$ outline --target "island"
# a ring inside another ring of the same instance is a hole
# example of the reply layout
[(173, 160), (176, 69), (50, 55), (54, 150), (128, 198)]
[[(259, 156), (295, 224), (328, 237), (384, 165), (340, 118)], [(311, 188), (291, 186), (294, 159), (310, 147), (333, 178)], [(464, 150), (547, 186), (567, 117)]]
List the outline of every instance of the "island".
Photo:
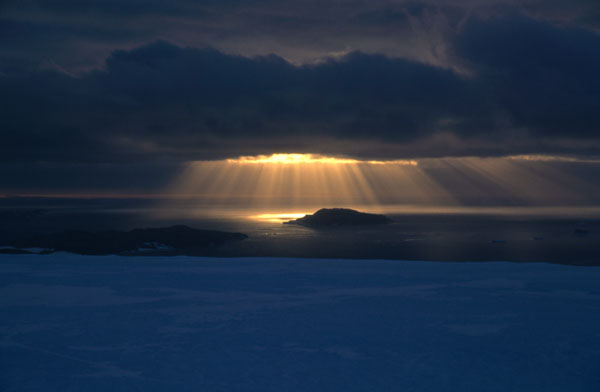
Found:
[(240, 233), (195, 229), (182, 225), (170, 226), (172, 227), (158, 228), (135, 229), (130, 231), (120, 231), (114, 230), (94, 232), (78, 230), (36, 236), (28, 239), (14, 241), (4, 248), (2, 253), (51, 253), (59, 251), (63, 251), (85, 255), (106, 255), (110, 254), (125, 255), (194, 255), (203, 250), (211, 249), (232, 241), (239, 241), (247, 238), (247, 235)]
[(352, 209), (342, 208), (323, 208), (312, 214), (305, 215), (304, 217), (285, 222), (283, 224), (292, 224), (316, 228), (350, 226), (357, 226), (389, 224), (393, 221), (384, 215), (360, 212)]

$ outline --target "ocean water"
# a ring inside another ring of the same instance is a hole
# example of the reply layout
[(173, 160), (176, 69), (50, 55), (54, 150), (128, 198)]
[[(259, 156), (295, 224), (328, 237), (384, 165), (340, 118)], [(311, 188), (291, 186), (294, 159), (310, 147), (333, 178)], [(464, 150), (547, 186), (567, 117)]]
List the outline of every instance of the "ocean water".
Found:
[(497, 261), (542, 261), (567, 264), (600, 265), (600, 209), (589, 207), (497, 207), (369, 206), (335, 205), (384, 214), (394, 220), (392, 224), (379, 227), (341, 228), (322, 230), (283, 224), (287, 220), (313, 212), (322, 206), (294, 206), (275, 203), (274, 207), (250, 206), (240, 203), (218, 203), (191, 201), (166, 201), (131, 199), (123, 200), (97, 199), (22, 199), (0, 200), (0, 242), (8, 243), (12, 240), (35, 235), (73, 229), (88, 230), (127, 230), (139, 227), (162, 227), (177, 224), (184, 224), (196, 228), (242, 232), (249, 235), (249, 239), (206, 251), (206, 256), (246, 257), (372, 258), (412, 260)]

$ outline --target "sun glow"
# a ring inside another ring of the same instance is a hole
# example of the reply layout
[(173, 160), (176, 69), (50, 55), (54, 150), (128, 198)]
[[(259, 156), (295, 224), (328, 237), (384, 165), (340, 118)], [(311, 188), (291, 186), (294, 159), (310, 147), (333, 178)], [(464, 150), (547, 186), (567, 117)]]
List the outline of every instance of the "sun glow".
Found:
[[(327, 156), (316, 154), (279, 153), (270, 155), (245, 156), (217, 161), (197, 161), (189, 163), (179, 177), (169, 187), (173, 193), (180, 195), (189, 195), (189, 199), (210, 200), (211, 205), (219, 206), (237, 204), (245, 204), (250, 209), (258, 209), (270, 213), (274, 211), (313, 211), (312, 208), (332, 206), (376, 206), (382, 203), (381, 197), (416, 200), (434, 202), (432, 198), (447, 197), (447, 193), (432, 181), (414, 160), (362, 160), (351, 158)], [(285, 220), (274, 213), (257, 216), (258, 220)], [(299, 217), (286, 213), (285, 221)]]
[(397, 165), (409, 165), (416, 166), (418, 161), (410, 160), (391, 160), (387, 161), (381, 160), (362, 160), (324, 156), (316, 154), (284, 153), (278, 153), (276, 154), (268, 155), (246, 156), (242, 156), (236, 159), (227, 159), (226, 162), (230, 163), (253, 164), (266, 164), (270, 163), (279, 164), (309, 164), (313, 163), (330, 164), (373, 164), (382, 165), (386, 164)]
[[(216, 161), (194, 161), (186, 164), (179, 176), (170, 183), (163, 193), (177, 195), (177, 202), (190, 203), (199, 209), (243, 208), (245, 217), (268, 222), (280, 222), (294, 219), (324, 207), (349, 207), (363, 210), (376, 209), (386, 205), (419, 206), (457, 206), (482, 205), (482, 200), (491, 205), (561, 205), (567, 202), (577, 205), (584, 204), (590, 188), (600, 190), (600, 186), (577, 178), (564, 168), (557, 167), (553, 161), (510, 157), (480, 158), (473, 157), (457, 158), (425, 158), (418, 161), (406, 160), (378, 161), (326, 156), (314, 154), (281, 153), (270, 155), (247, 156)], [(186, 203), (185, 214), (191, 214), (195, 210)]]
[(296, 219), (301, 218), (308, 214), (313, 212), (307, 212), (299, 213), (295, 212), (289, 213), (286, 212), (282, 213), (267, 213), (249, 216), (251, 217), (249, 218), (260, 221), (269, 222), (281, 223)]

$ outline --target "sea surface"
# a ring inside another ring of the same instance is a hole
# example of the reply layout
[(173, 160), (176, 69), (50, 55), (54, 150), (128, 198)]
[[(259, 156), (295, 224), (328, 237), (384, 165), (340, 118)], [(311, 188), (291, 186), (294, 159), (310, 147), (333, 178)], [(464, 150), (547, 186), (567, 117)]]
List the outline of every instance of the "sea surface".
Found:
[[(203, 202), (132, 199), (82, 199), (16, 198), (12, 199), (0, 199), (0, 246), (15, 239), (67, 230), (128, 230), (141, 227), (160, 227), (182, 224), (195, 228), (241, 232), (250, 236), (247, 240), (207, 250), (206, 256), (225, 256), (334, 258), (477, 261), (540, 261), (565, 264), (600, 265), (600, 207), (550, 207), (512, 206), (475, 207), (455, 206), (401, 206), (395, 205), (373, 206), (337, 205), (325, 206), (295, 206), (277, 205), (273, 207)], [(385, 214), (393, 220), (392, 224), (377, 227), (337, 228), (320, 230), (282, 223), (308, 213), (312, 213), (322, 207), (350, 207), (358, 210)]]

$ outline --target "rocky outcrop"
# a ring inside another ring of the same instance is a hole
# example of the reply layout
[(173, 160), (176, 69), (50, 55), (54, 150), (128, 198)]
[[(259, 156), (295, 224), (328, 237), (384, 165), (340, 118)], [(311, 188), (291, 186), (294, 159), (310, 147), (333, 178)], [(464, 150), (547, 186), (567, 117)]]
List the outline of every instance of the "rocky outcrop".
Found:
[(284, 223), (289, 224), (293, 224), (316, 228), (347, 226), (354, 226), (377, 225), (392, 223), (392, 220), (383, 215), (360, 212), (355, 210), (342, 208), (335, 208), (327, 209), (323, 208), (311, 215), (307, 215), (302, 218), (289, 221)]

